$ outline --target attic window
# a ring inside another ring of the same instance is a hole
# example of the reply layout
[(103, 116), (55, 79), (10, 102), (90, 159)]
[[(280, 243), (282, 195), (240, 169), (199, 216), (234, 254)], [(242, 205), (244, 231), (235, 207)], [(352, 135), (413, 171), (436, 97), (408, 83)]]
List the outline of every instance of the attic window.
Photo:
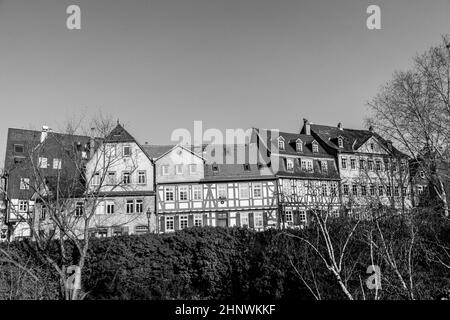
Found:
[(14, 152), (17, 153), (23, 153), (24, 151), (24, 145), (20, 144), (14, 144)]
[(244, 170), (246, 171), (250, 171), (250, 166), (251, 165), (247, 164), (242, 165), (244, 166)]
[(302, 152), (302, 142), (299, 138), (296, 142), (296, 151), (298, 152)]
[(370, 148), (373, 152), (374, 148), (374, 143), (371, 143), (370, 146)]
[(318, 144), (317, 142), (313, 142), (312, 144), (312, 148), (314, 153), (318, 153), (319, 151)]
[(286, 159), (286, 164), (287, 170), (292, 171), (294, 168), (294, 160), (292, 159)]
[(131, 147), (129, 146), (123, 146), (123, 156), (131, 156)]
[(218, 165), (216, 164), (212, 164), (212, 171), (214, 172), (218, 172), (219, 170)]
[(281, 135), (278, 139), (278, 146), (279, 150), (284, 150), (285, 148), (285, 144), (284, 139)]
[(339, 148), (343, 148), (343, 141), (342, 137), (338, 137), (338, 146)]

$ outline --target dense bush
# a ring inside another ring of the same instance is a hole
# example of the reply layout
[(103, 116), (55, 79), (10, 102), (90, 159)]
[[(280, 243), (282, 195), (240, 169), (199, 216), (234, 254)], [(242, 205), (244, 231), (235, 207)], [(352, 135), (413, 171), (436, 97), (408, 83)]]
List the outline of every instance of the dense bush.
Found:
[[(260, 232), (239, 228), (190, 228), (171, 234), (157, 235), (125, 236), (92, 240), (88, 257), (83, 273), (83, 288), (87, 293), (86, 299), (235, 299), (242, 300), (258, 298), (299, 300), (300, 299), (315, 299), (306, 284), (323, 299), (342, 299), (346, 298), (332, 273), (326, 267), (324, 263), (305, 241), (301, 241), (298, 237), (306, 239), (323, 251), (325, 247), (317, 227), (313, 224), (308, 229), (285, 232), (274, 230)], [(436, 241), (448, 247), (450, 243), (450, 225), (447, 220), (430, 215), (425, 217), (418, 215), (414, 221), (394, 217), (382, 221), (379, 226), (395, 257), (400, 271), (406, 278), (408, 267), (407, 261), (408, 245), (411, 238), (410, 225), (414, 225), (413, 275), (415, 299), (435, 299), (449, 284), (449, 269), (436, 262), (435, 255), (441, 248)], [(372, 263), (366, 235), (372, 232), (374, 243), (380, 246), (380, 237), (373, 223), (365, 222), (360, 225), (348, 245), (344, 258), (342, 276), (354, 297), (360, 299), (371, 294), (364, 287), (367, 266)], [(31, 244), (17, 243), (14, 248), (23, 263), (27, 263), (40, 277), (41, 284), (45, 282), (46, 292), (36, 292), (36, 286), (30, 288), (16, 281), (15, 292), (23, 292), (11, 298), (57, 298), (57, 278), (53, 277), (48, 267), (44, 267), (41, 260), (33, 256), (27, 248)], [(380, 266), (383, 274), (383, 289), (380, 293), (380, 299), (407, 299), (408, 295), (402, 289), (393, 270), (383, 259), (380, 252), (375, 251), (373, 255), (374, 263)], [(345, 219), (338, 219), (329, 223), (330, 236), (338, 252), (341, 248), (353, 223)], [(0, 286), (10, 277), (10, 271), (3, 267), (0, 271)]]

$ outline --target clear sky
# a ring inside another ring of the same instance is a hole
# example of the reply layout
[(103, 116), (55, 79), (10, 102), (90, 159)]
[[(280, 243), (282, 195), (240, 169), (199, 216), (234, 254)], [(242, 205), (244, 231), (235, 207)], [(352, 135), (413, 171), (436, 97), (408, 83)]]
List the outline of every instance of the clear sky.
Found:
[[(0, 0), (0, 158), (3, 163), (7, 127), (38, 128), (45, 124), (58, 129), (70, 118), (85, 114), (88, 118), (100, 110), (120, 120), (139, 141), (157, 144), (170, 143), (171, 132), (177, 128), (192, 128), (194, 120), (203, 120), (205, 128), (247, 128), (252, 126), (297, 131), (304, 116), (314, 123), (336, 125), (340, 120), (345, 127), (361, 128), (367, 112), (365, 104), (390, 77), (395, 70), (408, 68), (415, 54), (440, 41), (440, 35), (450, 32), (450, 0), (417, 1), (413, 0), (368, 1), (364, 0), (155, 0), (83, 0)], [(367, 30), (366, 25), (366, 9), (371, 3), (381, 6), (382, 30)], [(66, 29), (66, 7), (77, 3), (81, 8), (82, 30)]]

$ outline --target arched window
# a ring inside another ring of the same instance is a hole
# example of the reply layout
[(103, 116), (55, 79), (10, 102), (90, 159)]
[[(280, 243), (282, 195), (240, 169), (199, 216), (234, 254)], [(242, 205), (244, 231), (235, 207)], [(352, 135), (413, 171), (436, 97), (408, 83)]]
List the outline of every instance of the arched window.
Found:
[(312, 148), (314, 153), (318, 153), (319, 151), (318, 144), (317, 142), (313, 142), (312, 144)]
[(296, 151), (298, 152), (302, 152), (302, 142), (299, 138), (296, 142)]
[(338, 137), (338, 146), (339, 148), (343, 148), (343, 138), (342, 137)]
[(278, 140), (278, 146), (279, 150), (284, 150), (285, 148), (285, 143), (283, 138), (281, 137), (279, 137)]

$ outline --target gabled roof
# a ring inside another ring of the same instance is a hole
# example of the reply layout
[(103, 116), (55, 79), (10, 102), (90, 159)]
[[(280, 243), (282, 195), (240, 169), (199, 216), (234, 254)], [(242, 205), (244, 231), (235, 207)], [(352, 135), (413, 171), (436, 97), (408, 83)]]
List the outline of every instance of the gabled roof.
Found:
[(194, 152), (192, 147), (190, 146), (185, 147), (185, 146), (177, 144), (178, 145), (175, 145), (170, 149), (165, 152), (154, 159), (156, 161), (163, 157), (169, 153), (173, 150), (177, 148), (180, 148), (201, 159), (201, 160), (205, 160), (201, 155)]
[(124, 128), (120, 123), (117, 123), (116, 127), (113, 129), (105, 139), (104, 142), (109, 143), (119, 143), (136, 142), (135, 138), (126, 130)]
[(144, 144), (146, 145), (141, 145), (141, 146), (151, 159), (155, 160), (172, 149), (175, 145), (152, 145)]

